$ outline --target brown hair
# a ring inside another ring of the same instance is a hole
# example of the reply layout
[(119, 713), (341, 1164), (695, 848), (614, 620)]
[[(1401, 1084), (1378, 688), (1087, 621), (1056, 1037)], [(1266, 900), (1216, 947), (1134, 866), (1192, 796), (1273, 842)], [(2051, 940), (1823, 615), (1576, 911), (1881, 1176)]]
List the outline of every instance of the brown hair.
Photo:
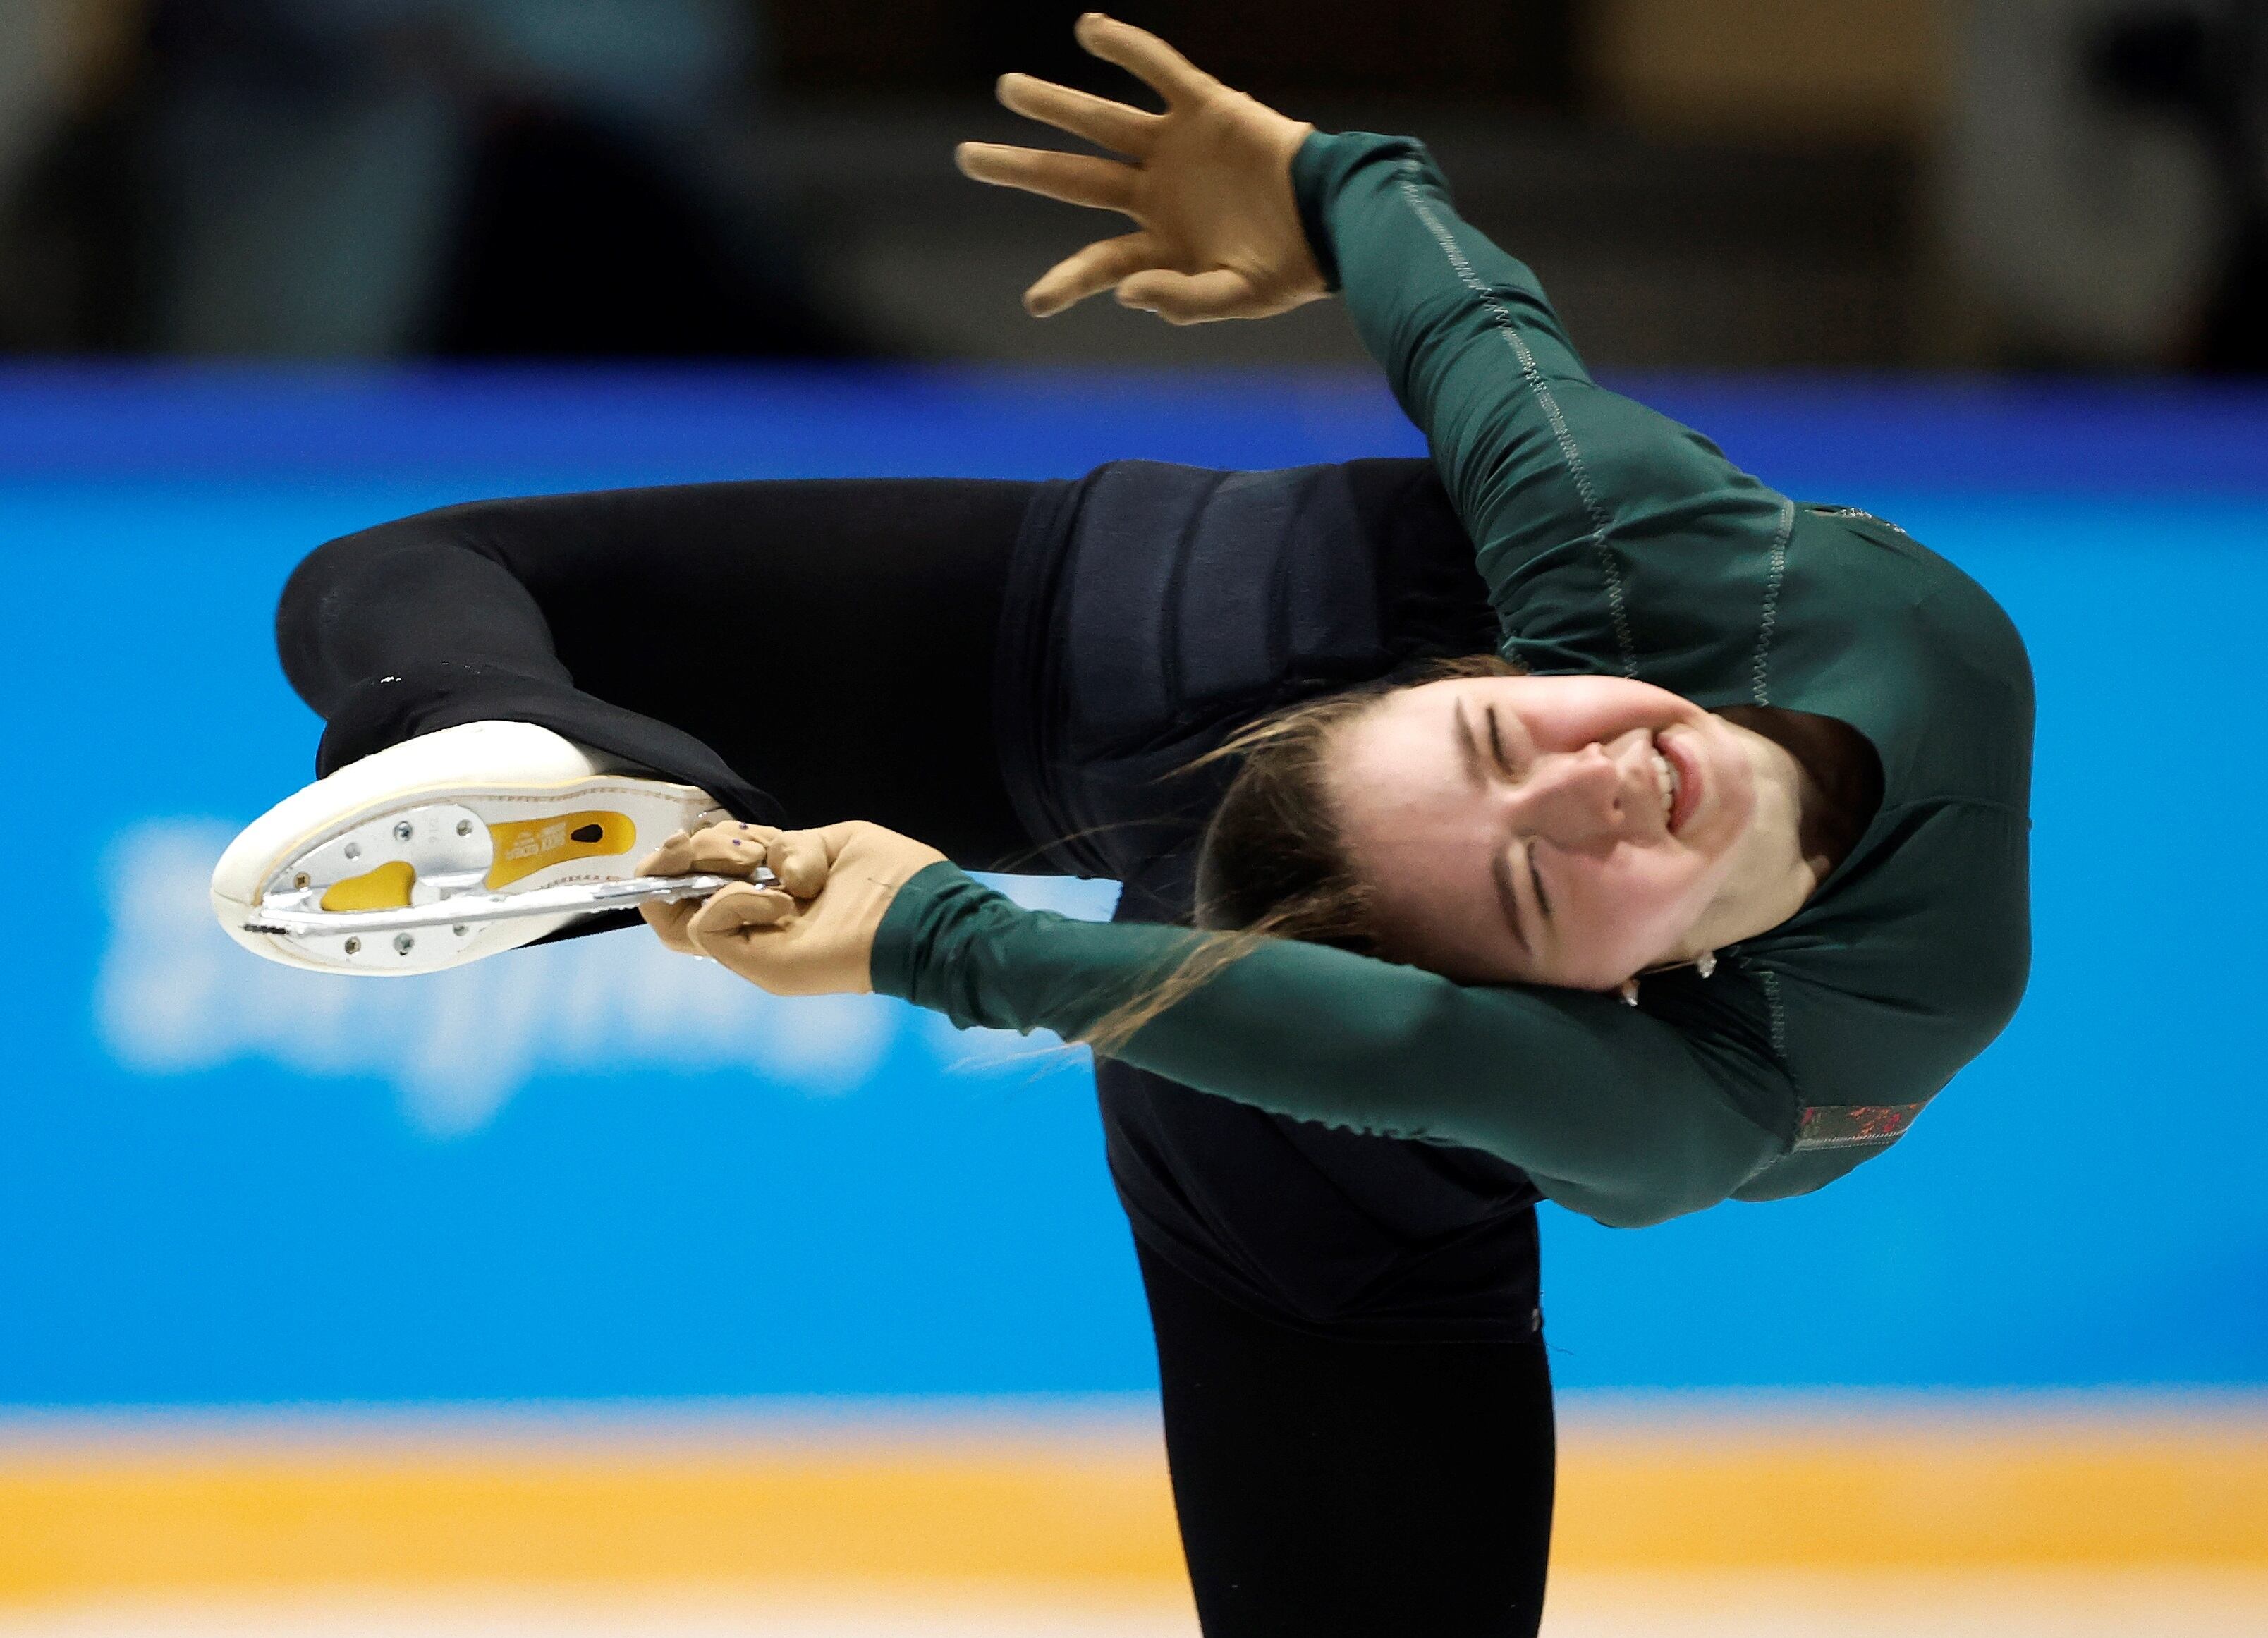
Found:
[(1338, 732), (1398, 691), (1447, 679), (1522, 674), (1521, 666), (1495, 654), (1418, 662), (1381, 679), (1297, 705), (1259, 720), (1182, 770), (1189, 773), (1232, 758), (1241, 763), (1203, 834), (1197, 874), (1196, 924), (1203, 934), (1149, 985), (1102, 1016), (1079, 1037), (1107, 1056), (1148, 1023), (1269, 939), (1289, 938), (1374, 954), (1369, 889), (1350, 869), (1326, 772), (1328, 753)]

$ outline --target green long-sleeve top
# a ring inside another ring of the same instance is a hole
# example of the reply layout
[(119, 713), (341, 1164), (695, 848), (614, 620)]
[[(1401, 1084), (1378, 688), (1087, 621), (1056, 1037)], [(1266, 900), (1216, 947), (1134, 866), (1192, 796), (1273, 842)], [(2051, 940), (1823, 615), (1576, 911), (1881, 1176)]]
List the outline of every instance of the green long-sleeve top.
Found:
[[(2027, 840), (2032, 701), (2029, 668), (2016, 632), (1981, 588), (1893, 526), (1846, 508), (1801, 506), (1737, 470), (1704, 437), (1592, 383), (1533, 274), (1460, 220), (1424, 148), (1403, 138), (1316, 135), (1298, 154), (1292, 178), (1313, 248), (1432, 453), (1475, 545), (1508, 654), (1535, 673), (1631, 675), (1715, 709), (1765, 704), (1837, 717), (1862, 733), (1881, 757), (1884, 800), (1857, 844), (1794, 918), (1721, 955), (1713, 978), (1683, 971), (1646, 979), (1638, 1009), (1596, 994), (1529, 986), (1477, 987), (1328, 947), (1273, 941), (1230, 966), (1139, 1030), (1119, 1051), (1130, 1062), (1206, 1092), (1361, 1132), (1479, 1148), (1522, 1167), (1546, 1195), (1610, 1224), (1649, 1223), (1734, 1197), (1767, 1199), (1820, 1186), (1902, 1135), (1915, 1111), (1995, 1036), (2015, 1009), (2029, 965)], [(1081, 922), (1020, 907), (946, 864), (914, 877), (887, 913), (871, 962), (873, 986), (970, 1025), (1077, 1034), (1175, 963), (1196, 934), (1167, 927)]]

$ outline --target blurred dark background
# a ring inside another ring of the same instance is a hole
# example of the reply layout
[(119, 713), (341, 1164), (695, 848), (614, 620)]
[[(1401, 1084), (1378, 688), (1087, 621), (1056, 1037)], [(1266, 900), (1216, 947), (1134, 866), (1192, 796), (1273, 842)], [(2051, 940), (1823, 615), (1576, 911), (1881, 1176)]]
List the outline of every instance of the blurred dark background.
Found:
[[(19, 354), (293, 357), (849, 357), (1269, 363), (1353, 360), (1359, 351), (1336, 307), (1183, 334), (1097, 302), (1043, 326), (1023, 317), (1015, 296), (1049, 262), (1109, 225), (1079, 211), (967, 184), (950, 167), (953, 141), (1016, 131), (988, 99), (990, 78), (1012, 67), (1124, 94), (1127, 84), (1071, 46), (1072, 4), (861, 0), (797, 6), (733, 0), (0, 0), (0, 350)], [(1223, 77), (1324, 127), (1410, 130), (1434, 144), (1470, 217), (1539, 268), (1594, 361), (1620, 366), (2027, 367), (2260, 372), (2268, 355), (2268, 0), (1369, 0), (1127, 1), (1119, 14), (1158, 29)]]

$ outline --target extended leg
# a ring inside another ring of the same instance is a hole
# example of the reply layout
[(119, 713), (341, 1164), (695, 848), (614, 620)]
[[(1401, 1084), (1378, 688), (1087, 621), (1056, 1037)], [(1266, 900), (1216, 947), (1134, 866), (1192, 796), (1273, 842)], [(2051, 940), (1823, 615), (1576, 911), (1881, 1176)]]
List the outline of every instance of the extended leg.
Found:
[(1250, 1314), (1189, 1279), (1144, 1247), (1140, 1258), (1159, 1348), (1167, 1443), (1186, 1556), (1206, 1638), (1318, 1638), (1408, 1633), (1477, 1638), (1531, 1638), (1540, 1621), (1551, 1517), (1555, 1443), (1548, 1366), (1541, 1343), (1528, 1341), (1378, 1341), (1315, 1335)]
[(323, 774), (409, 737), (478, 720), (527, 721), (708, 791), (746, 817), (797, 825), (866, 817), (909, 832), (976, 866), (1012, 861), (1028, 846), (1002, 788), (991, 723), (994, 647), (1009, 560), (1034, 486), (973, 481), (883, 480), (717, 484), (475, 503), (391, 523), (324, 546), (295, 572), (278, 612), (278, 643), (290, 680), (329, 724), (318, 761)]

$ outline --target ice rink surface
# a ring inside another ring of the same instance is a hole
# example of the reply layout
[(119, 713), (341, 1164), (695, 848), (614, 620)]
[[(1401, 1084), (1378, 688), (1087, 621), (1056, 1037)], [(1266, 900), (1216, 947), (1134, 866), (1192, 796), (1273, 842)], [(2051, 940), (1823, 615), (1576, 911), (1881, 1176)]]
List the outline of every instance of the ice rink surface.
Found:
[[(696, 1589), (590, 1597), (551, 1593), (354, 1594), (183, 1602), (135, 1600), (15, 1610), (0, 1614), (0, 1638), (1198, 1638), (1194, 1613), (1182, 1607), (981, 1596), (948, 1589), (925, 1598), (814, 1593), (787, 1597)], [(2074, 1571), (1930, 1576), (1720, 1575), (1689, 1576), (1570, 1576), (1554, 1582), (1543, 1638), (2257, 1638), (2268, 1629), (2268, 1572)]]

